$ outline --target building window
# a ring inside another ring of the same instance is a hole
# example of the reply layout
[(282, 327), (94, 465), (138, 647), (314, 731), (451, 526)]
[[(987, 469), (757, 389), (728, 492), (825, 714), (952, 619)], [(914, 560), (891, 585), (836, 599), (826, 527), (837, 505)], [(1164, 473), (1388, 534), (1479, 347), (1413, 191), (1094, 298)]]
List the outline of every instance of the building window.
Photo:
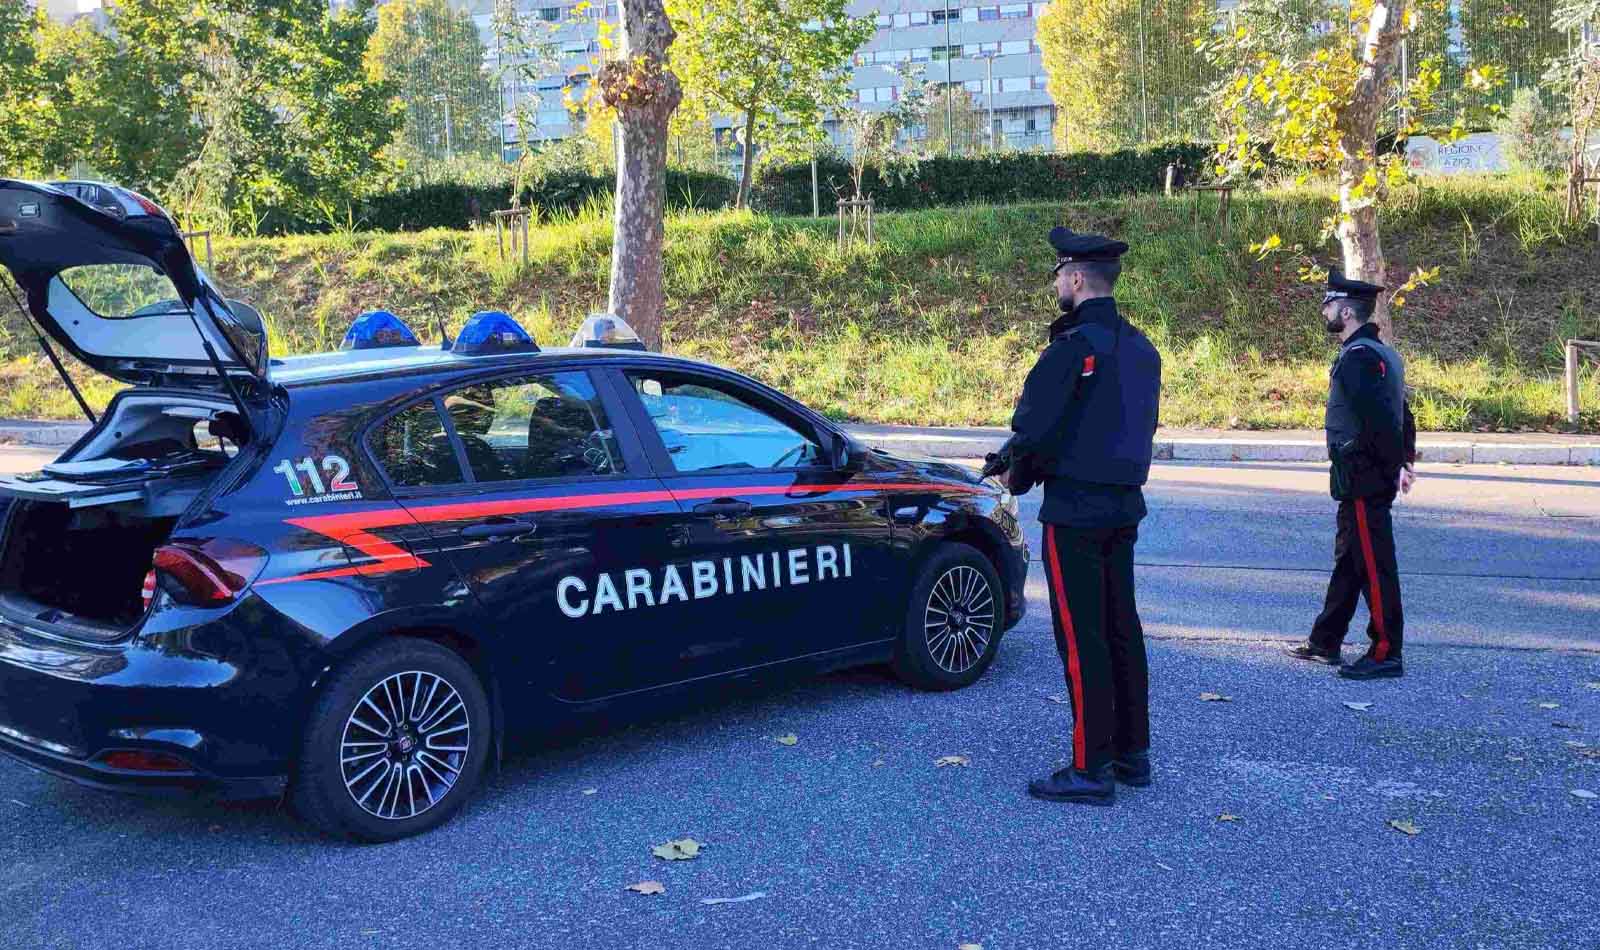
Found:
[(1027, 54), (1029, 51), (1029, 41), (1023, 40), (1007, 41), (1001, 43), (999, 51), (1001, 55), (1012, 55)]
[(909, 25), (914, 26), (929, 25), (929, 13), (925, 11), (913, 11), (908, 14), (909, 18)]
[(948, 22), (955, 22), (960, 19), (962, 11), (955, 8), (931, 11), (931, 22), (936, 25)]
[(923, 47), (911, 49), (911, 62), (927, 62), (932, 58), (938, 58), (936, 52), (937, 48), (933, 49)]
[(558, 7), (545, 7), (539, 9), (539, 18), (544, 21), (549, 22), (559, 22), (562, 16), (562, 8)]
[(1029, 133), (1035, 133), (1037, 130), (1037, 124), (1036, 119), (1032, 118), (1026, 119), (1026, 131)]
[(1029, 90), (1030, 86), (1030, 77), (1006, 77), (999, 80), (999, 91), (1003, 93), (1024, 92)]
[(1028, 3), (1016, 3), (1012, 4), (1004, 4), (999, 7), (999, 15), (1001, 19), (1011, 19), (1026, 18), (1029, 16), (1030, 8)]
[(971, 23), (978, 22), (979, 18), (979, 10), (975, 7), (965, 7), (961, 9), (961, 22), (966, 23)]
[(890, 28), (893, 24), (893, 16), (890, 14), (877, 14), (875, 23), (878, 28)]
[(1032, 83), (1031, 88), (1034, 90), (1047, 90), (1047, 76), (1042, 74), (1036, 74), (1031, 77)]
[(983, 22), (996, 21), (1000, 19), (1000, 12), (998, 7), (983, 7), (978, 9), (978, 21)]
[(962, 87), (969, 93), (980, 94), (983, 90), (983, 82), (980, 80), (969, 80), (962, 83)]
[(909, 13), (897, 13), (893, 15), (893, 25), (898, 28), (902, 28), (909, 27), (910, 23), (910, 17)]
[(616, 19), (619, 15), (619, 4), (607, 4), (605, 8), (605, 17), (608, 19)]
[(562, 43), (562, 53), (584, 53), (589, 51), (589, 45), (587, 41), (581, 40), (570, 40)]

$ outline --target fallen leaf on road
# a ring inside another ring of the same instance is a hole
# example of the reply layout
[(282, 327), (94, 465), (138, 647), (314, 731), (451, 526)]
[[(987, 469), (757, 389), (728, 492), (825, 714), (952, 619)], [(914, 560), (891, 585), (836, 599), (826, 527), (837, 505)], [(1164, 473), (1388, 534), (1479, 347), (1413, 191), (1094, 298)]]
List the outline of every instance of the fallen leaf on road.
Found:
[(1232, 697), (1217, 693), (1211, 692), (1203, 692), (1199, 694), (1199, 700), (1205, 702), (1232, 702)]
[(628, 885), (625, 889), (642, 895), (658, 895), (665, 893), (665, 887), (661, 882), (650, 880)]
[(1600, 690), (1600, 681), (1590, 681), (1585, 684), (1587, 688), (1594, 690)]
[(1347, 701), (1342, 704), (1348, 708), (1357, 711), (1366, 711), (1372, 708), (1373, 702), (1353, 702)]
[(787, 734), (782, 736), (777, 737), (776, 741), (780, 744), (787, 746), (795, 746), (798, 742), (798, 737), (793, 734)]
[(1408, 836), (1415, 836), (1420, 833), (1421, 828), (1409, 820), (1391, 820), (1387, 822), (1388, 826)]
[(1553, 728), (1576, 730), (1580, 728), (1577, 724), (1558, 720), (1551, 723)]
[(1050, 694), (1045, 696), (1046, 699), (1055, 704), (1070, 704), (1070, 697), (1059, 694)]
[(701, 847), (700, 843), (691, 838), (683, 838), (670, 841), (652, 848), (652, 852), (656, 857), (666, 860), (684, 860), (697, 858)]
[(1600, 749), (1584, 746), (1574, 747), (1574, 752), (1578, 755), (1585, 758), (1600, 758)]
[(982, 945), (977, 943), (965, 943), (958, 945), (957, 950), (983, 950)]
[(582, 790), (581, 795), (589, 796), (597, 794), (598, 790), (597, 788), (587, 788)]
[(1600, 795), (1592, 791), (1584, 789), (1572, 789), (1571, 794), (1577, 798), (1589, 800), (1600, 798)]
[(1510, 754), (1505, 754), (1505, 760), (1512, 762), (1519, 762), (1524, 761), (1524, 757)]
[(1164, 870), (1169, 871), (1175, 870), (1170, 866), (1160, 862), (1156, 862), (1156, 866)]
[(26, 808), (29, 807), (27, 804), (19, 800), (13, 798), (8, 800), (17, 806)]
[(879, 759), (872, 762), (872, 767), (876, 768), (884, 766), (884, 760)]
[(1553, 702), (1542, 702), (1538, 704), (1539, 708), (1548, 710), (1560, 708), (1560, 704)]
[(1242, 817), (1228, 813), (1224, 813), (1219, 815), (1217, 820), (1220, 822), (1237, 822), (1242, 821)]
[(963, 767), (969, 766), (970, 760), (967, 756), (961, 755), (948, 755), (937, 758), (934, 762), (936, 767), (956, 766)]
[(737, 897), (729, 898), (702, 898), (699, 903), (703, 905), (717, 905), (733, 903), (742, 903), (760, 899), (767, 896), (766, 892), (759, 891)]

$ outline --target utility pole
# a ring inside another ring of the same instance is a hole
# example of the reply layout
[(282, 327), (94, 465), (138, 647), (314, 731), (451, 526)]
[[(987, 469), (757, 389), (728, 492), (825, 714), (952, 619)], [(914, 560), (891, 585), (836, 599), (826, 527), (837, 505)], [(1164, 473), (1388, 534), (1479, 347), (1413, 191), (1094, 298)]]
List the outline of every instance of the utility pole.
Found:
[(988, 131), (989, 149), (992, 154), (996, 149), (996, 140), (994, 116), (994, 94), (992, 74), (992, 65), (995, 54), (991, 52), (983, 55), (986, 69), (985, 96), (988, 114)]
[(447, 160), (453, 157), (452, 125), (451, 120), (450, 100), (447, 95), (442, 94), (433, 97), (432, 101), (444, 103), (446, 156)]
[(952, 79), (951, 10), (946, 0), (944, 11), (944, 18), (946, 26), (946, 42), (945, 46), (946, 72), (946, 156), (952, 155), (953, 145), (953, 100)]

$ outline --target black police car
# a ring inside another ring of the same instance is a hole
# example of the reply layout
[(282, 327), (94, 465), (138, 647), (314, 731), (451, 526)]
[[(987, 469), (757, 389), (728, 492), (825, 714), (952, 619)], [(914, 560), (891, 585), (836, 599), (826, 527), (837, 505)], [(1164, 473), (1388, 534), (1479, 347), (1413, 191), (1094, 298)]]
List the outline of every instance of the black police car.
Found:
[(259, 313), (223, 298), (191, 259), (170, 217), (144, 197), (108, 185), (86, 192), (0, 179), (0, 255), (46, 338), (95, 370), (127, 383), (87, 435), (40, 472), (0, 478), (0, 750), (34, 767), (92, 786), (153, 790), (204, 788), (240, 797), (285, 794), (299, 814), (326, 831), (371, 840), (395, 839), (439, 824), (459, 807), (507, 736), (542, 732), (582, 714), (626, 715), (670, 695), (729, 681), (887, 661), (915, 687), (950, 690), (976, 681), (1023, 610), (1027, 554), (1013, 499), (960, 467), (899, 459), (861, 447), (826, 419), (759, 383), (717, 367), (642, 351), (620, 320), (580, 342), (606, 344), (543, 351), (505, 314), (477, 315), (449, 349), (424, 347), (390, 314), (363, 315), (338, 353), (270, 359)]

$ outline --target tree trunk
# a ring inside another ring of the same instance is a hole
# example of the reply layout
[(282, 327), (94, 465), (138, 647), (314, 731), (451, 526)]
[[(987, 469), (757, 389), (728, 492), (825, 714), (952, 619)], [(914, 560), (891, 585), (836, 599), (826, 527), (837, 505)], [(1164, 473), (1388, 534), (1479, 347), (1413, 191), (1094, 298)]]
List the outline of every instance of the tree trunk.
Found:
[[(1345, 273), (1352, 278), (1387, 286), (1386, 262), (1380, 237), (1375, 190), (1382, 185), (1367, 183), (1369, 175), (1375, 175), (1377, 126), (1405, 28), (1406, 0), (1380, 1), (1373, 6), (1362, 48), (1361, 66), (1350, 102), (1340, 112), (1337, 123), (1342, 154), (1339, 170), (1340, 211), (1337, 234), (1342, 247)], [(1393, 331), (1388, 297), (1380, 295), (1375, 318), (1383, 339), (1392, 341)]]
[(736, 207), (742, 209), (748, 206), (756, 149), (754, 137), (756, 118), (753, 111), (747, 112), (743, 149), (742, 172), (736, 200)]
[(667, 52), (675, 37), (661, 0), (623, 0), (622, 58), (603, 67), (601, 81), (604, 100), (616, 109), (619, 128), (613, 247), (608, 309), (632, 326), (651, 350), (661, 347), (665, 304), (663, 255), (665, 178), (669, 118), (683, 96), (678, 80), (667, 67)]

